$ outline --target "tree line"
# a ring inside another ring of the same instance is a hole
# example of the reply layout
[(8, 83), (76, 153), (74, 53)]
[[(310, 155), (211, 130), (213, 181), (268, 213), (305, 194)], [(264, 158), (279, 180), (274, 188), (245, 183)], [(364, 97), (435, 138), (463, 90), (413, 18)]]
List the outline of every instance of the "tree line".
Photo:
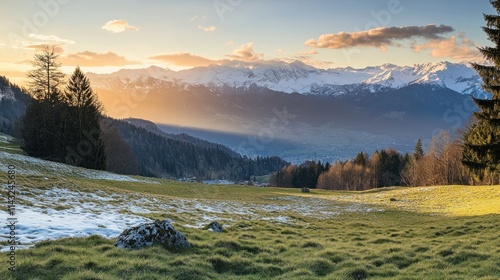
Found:
[(366, 153), (360, 152), (354, 159), (343, 161), (338, 161), (330, 165), (329, 163), (323, 164), (312, 161), (298, 166), (292, 165), (286, 166), (281, 170), (273, 174), (271, 178), (271, 184), (275, 186), (298, 188), (317, 188), (331, 190), (365, 190), (373, 188), (392, 186), (415, 186), (481, 184), (491, 184), (500, 183), (500, 178), (496, 177), (483, 176), (483, 180), (478, 180), (477, 176), (463, 161), (465, 147), (463, 133), (457, 133), (453, 138), (448, 131), (440, 131), (430, 142), (425, 153), (423, 149), (422, 141), (418, 139), (412, 154), (407, 153), (403, 154), (394, 149), (376, 151), (370, 156)]
[(29, 92), (33, 98), (29, 104), (22, 120), (22, 137), (24, 141), (23, 149), (29, 155), (45, 159), (93, 169), (105, 169), (106, 157), (100, 124), (102, 108), (90, 86), (89, 81), (79, 67), (75, 68), (67, 83), (64, 82), (65, 75), (59, 69), (60, 65), (57, 61), (58, 54), (48, 48), (41, 53), (35, 54), (33, 65), (35, 69), (28, 72), (29, 84)]
[(410, 156), (408, 154), (402, 155), (394, 149), (383, 150), (379, 151), (375, 151), (371, 157), (366, 153), (360, 152), (354, 159), (343, 161), (338, 161), (332, 164), (327, 163), (323, 165), (320, 161), (317, 163), (313, 161), (299, 166), (290, 165), (285, 167), (271, 176), (271, 184), (275, 186), (302, 188), (319, 188), (331, 190), (363, 190), (373, 188), (386, 186), (401, 185), (401, 172), (404, 168), (409, 160)]

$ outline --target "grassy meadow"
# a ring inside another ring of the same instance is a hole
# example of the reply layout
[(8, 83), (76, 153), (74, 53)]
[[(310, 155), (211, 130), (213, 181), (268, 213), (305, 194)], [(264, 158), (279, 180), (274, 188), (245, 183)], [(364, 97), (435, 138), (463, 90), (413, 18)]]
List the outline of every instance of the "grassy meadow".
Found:
[[(139, 250), (127, 250), (114, 248), (113, 241), (96, 235), (85, 237), (48, 240), (37, 243), (31, 248), (16, 251), (17, 264), (15, 273), (8, 272), (6, 261), (0, 273), (0, 279), (267, 279), (500, 279), (500, 186), (440, 186), (409, 188), (386, 188), (360, 192), (314, 190), (306, 194), (296, 189), (267, 188), (240, 186), (212, 186), (159, 179), (132, 177), (137, 181), (122, 181), (99, 179), (77, 175), (85, 171), (76, 168), (32, 162), (20, 156), (0, 152), (1, 165), (12, 164), (17, 166), (18, 204), (64, 211), (85, 203), (93, 203), (96, 213), (104, 206), (118, 206), (126, 213), (138, 215), (151, 219), (172, 219), (174, 227), (185, 234), (193, 247), (185, 250), (172, 250), (159, 245)], [(82, 198), (76, 202), (61, 198), (54, 200), (42, 196), (43, 190), (63, 189), (80, 194)], [(202, 229), (210, 220), (219, 220), (224, 226), (226, 232), (216, 233)], [(153, 203), (144, 206), (148, 211), (134, 212), (132, 205), (139, 205), (146, 198)], [(92, 200), (88, 193), (118, 198), (108, 201)], [(27, 225), (31, 221), (19, 221)]]

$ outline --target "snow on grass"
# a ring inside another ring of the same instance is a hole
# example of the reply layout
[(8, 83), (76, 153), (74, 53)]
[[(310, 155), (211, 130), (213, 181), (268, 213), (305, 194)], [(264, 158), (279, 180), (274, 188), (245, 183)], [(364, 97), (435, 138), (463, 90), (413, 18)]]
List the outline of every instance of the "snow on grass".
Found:
[[(121, 210), (127, 205), (109, 203), (110, 198), (91, 193), (80, 192), (56, 187), (46, 190), (18, 187), (19, 192), (18, 196), (20, 200), (16, 208), (16, 217), (18, 221), (16, 225), (16, 237), (21, 244), (20, 248), (27, 248), (42, 240), (66, 237), (81, 237), (95, 234), (110, 238), (115, 238), (125, 229), (150, 220), (135, 214), (122, 214)], [(2, 211), (0, 215), (0, 220), (7, 220), (8, 212)], [(9, 237), (2, 234), (0, 237), (3, 241)], [(136, 206), (138, 212), (145, 211)], [(5, 251), (9, 248), (3, 247), (0, 251)]]
[[(89, 178), (99, 180), (108, 180), (128, 182), (141, 182), (159, 184), (159, 180), (151, 179), (138, 179), (128, 176), (70, 166), (64, 164), (42, 160), (23, 155), (0, 152), (0, 160), (16, 165), (16, 171), (20, 174), (41, 176), (45, 187), (41, 188), (17, 185), (16, 216), (18, 220), (16, 235), (21, 244), (20, 248), (27, 248), (42, 240), (66, 237), (82, 237), (96, 234), (112, 239), (117, 237), (124, 229), (156, 219), (167, 219), (181, 226), (201, 229), (213, 221), (219, 221), (227, 228), (241, 221), (257, 221), (261, 220), (276, 223), (302, 225), (308, 225), (301, 219), (295, 217), (327, 218), (348, 212), (361, 212), (380, 211), (384, 209), (354, 201), (348, 205), (327, 199), (310, 196), (278, 194), (274, 198), (244, 201), (209, 199), (190, 199), (160, 195), (156, 196), (113, 189), (113, 191), (107, 190), (105, 181), (102, 189), (92, 191), (88, 189), (80, 189), (77, 182), (72, 188), (70, 183), (73, 178)], [(50, 184), (53, 176), (61, 177), (70, 187), (63, 187)], [(2, 231), (0, 237), (1, 245), (7, 245), (7, 231)], [(0, 212), (0, 220), (6, 221), (9, 216), (6, 210)], [(8, 247), (3, 247), (0, 251), (6, 251)], [(4, 191), (8, 186), (2, 185)], [(164, 182), (166, 188), (168, 183)]]
[(0, 151), (0, 160), (8, 162), (16, 163), (16, 169), (21, 173), (28, 175), (42, 175), (46, 174), (57, 175), (63, 175), (74, 176), (92, 179), (137, 182), (147, 182), (154, 183), (154, 179), (148, 180), (139, 180), (129, 176), (116, 174), (108, 172), (88, 169), (70, 166), (64, 164), (35, 158), (24, 155), (16, 154)]
[(7, 142), (5, 143), (9, 142), (14, 141), (14, 138), (6, 134), (2, 133), (0, 133), (0, 142)]
[[(82, 237), (96, 234), (112, 239), (117, 237), (122, 231), (128, 228), (157, 218), (168, 219), (185, 227), (201, 229), (212, 221), (218, 221), (229, 227), (240, 221), (255, 221), (262, 220), (275, 223), (292, 224), (305, 224), (289, 215), (298, 215), (306, 217), (327, 218), (343, 213), (356, 211), (369, 212), (375, 209), (356, 202), (347, 207), (343, 207), (328, 200), (311, 197), (293, 196), (282, 197), (279, 201), (271, 199), (258, 203), (212, 200), (214, 199), (189, 199), (160, 196), (154, 197), (146, 194), (132, 193), (108, 193), (102, 190), (92, 192), (56, 187), (46, 189), (18, 186), (16, 213), (18, 220), (16, 235), (22, 246), (29, 247), (42, 240), (66, 237)], [(3, 210), (0, 214), (0, 220), (7, 221), (8, 213)], [(2, 233), (0, 241), (5, 242), (9, 237)], [(5, 251), (9, 248), (5, 247), (0, 250)]]

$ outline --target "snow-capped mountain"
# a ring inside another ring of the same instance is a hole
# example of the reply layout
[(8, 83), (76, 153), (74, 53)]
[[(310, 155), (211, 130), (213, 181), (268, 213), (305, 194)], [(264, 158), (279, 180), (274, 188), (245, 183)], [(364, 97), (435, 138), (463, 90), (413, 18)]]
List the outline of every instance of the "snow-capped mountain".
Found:
[(152, 120), (157, 123), (198, 129), (196, 136), (211, 142), (222, 143), (247, 155), (278, 155), (292, 162), (300, 162), (311, 157), (309, 153), (300, 154), (299, 151), (316, 151), (322, 158), (317, 159), (333, 161), (348, 155), (352, 157), (361, 150), (370, 151), (391, 146), (403, 150), (411, 151), (417, 138), (430, 139), (435, 131), (444, 130), (453, 131), (465, 125), (476, 108), (469, 95), (482, 98), (488, 95), (481, 89), (481, 79), (469, 65), (445, 62), (400, 66), (388, 64), (360, 69), (348, 68), (318, 69), (300, 62), (265, 62), (247, 63), (232, 61), (224, 64), (177, 71), (156, 67), (134, 70), (123, 70), (105, 75), (87, 74), (108, 115), (118, 118), (133, 117)]
[(111, 88), (112, 84), (119, 82), (127, 84), (140, 82), (144, 86), (150, 87), (152, 84), (144, 84), (145, 79), (150, 79), (172, 83), (180, 86), (201, 85), (211, 88), (222, 88), (226, 87), (247, 89), (253, 86), (257, 86), (279, 92), (290, 93), (331, 95), (339, 95), (357, 90), (367, 90), (371, 92), (386, 91), (392, 89), (397, 89), (414, 84), (428, 84), (450, 89), (463, 94), (468, 94), (483, 98), (487, 96), (481, 87), (481, 79), (472, 68), (464, 64), (456, 64), (448, 62), (417, 64), (410, 66), (399, 66), (391, 64), (385, 64), (380, 66), (357, 69), (350, 67), (344, 68), (318, 69), (298, 61), (290, 63), (277, 61), (257, 62), (252, 63), (231, 61), (220, 65), (214, 65), (189, 69), (176, 72), (171, 70), (154, 66), (144, 69), (124, 69), (114, 73), (101, 75), (89, 73), (94, 86), (100, 88)]

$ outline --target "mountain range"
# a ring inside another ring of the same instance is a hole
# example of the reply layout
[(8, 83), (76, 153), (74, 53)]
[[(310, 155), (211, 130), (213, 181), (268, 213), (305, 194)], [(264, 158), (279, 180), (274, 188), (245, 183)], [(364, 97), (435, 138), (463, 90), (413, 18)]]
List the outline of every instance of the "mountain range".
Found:
[(169, 82), (173, 84), (186, 86), (199, 85), (215, 89), (234, 88), (249, 89), (253, 86), (265, 88), (276, 92), (324, 95), (337, 95), (365, 90), (376, 92), (402, 88), (414, 84), (427, 84), (450, 89), (457, 92), (484, 98), (485, 94), (481, 87), (481, 81), (475, 70), (465, 64), (456, 64), (448, 62), (417, 64), (410, 66), (399, 66), (391, 64), (385, 64), (380, 66), (357, 69), (350, 67), (344, 68), (318, 69), (298, 61), (290, 63), (277, 61), (271, 62), (239, 62), (231, 61), (221, 65), (213, 65), (205, 67), (197, 67), (177, 72), (155, 66), (143, 69), (123, 69), (114, 73), (101, 75), (90, 73), (88, 74), (96, 87), (103, 88), (111, 88), (118, 82), (131, 83), (151, 78), (156, 80)]
[(109, 74), (87, 74), (109, 115), (119, 118), (132, 117), (151, 120), (165, 130), (191, 134), (202, 139), (223, 144), (240, 153), (251, 156), (263, 156), (278, 155), (289, 161), (296, 163), (311, 159), (318, 159), (331, 161), (353, 157), (359, 151), (372, 152), (377, 149), (394, 147), (403, 152), (412, 150), (417, 138), (422, 138), (426, 144), (440, 129), (452, 131), (466, 125), (475, 107), (470, 96), (488, 99), (488, 94), (481, 88), (481, 79), (469, 65), (444, 62), (400, 66), (389, 64), (358, 69), (350, 67), (344, 68), (318, 69), (300, 62), (241, 62), (232, 61), (219, 65), (215, 65), (175, 71), (154, 66), (143, 69), (125, 69)]

